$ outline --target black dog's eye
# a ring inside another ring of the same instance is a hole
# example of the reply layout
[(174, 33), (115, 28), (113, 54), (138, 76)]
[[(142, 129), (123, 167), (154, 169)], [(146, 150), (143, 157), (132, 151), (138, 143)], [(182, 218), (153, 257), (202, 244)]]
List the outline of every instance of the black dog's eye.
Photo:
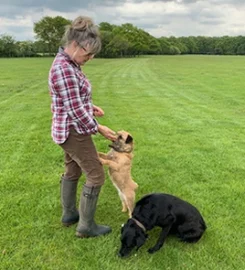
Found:
[(122, 139), (122, 135), (120, 135), (119, 134), (118, 139)]

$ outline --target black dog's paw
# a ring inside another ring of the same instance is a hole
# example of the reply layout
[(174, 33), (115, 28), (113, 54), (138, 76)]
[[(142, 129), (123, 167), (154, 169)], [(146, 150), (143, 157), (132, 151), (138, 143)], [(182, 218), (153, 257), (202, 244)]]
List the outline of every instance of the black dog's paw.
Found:
[(149, 250), (148, 248), (148, 253), (151, 254), (155, 253), (157, 250), (154, 248), (150, 248)]

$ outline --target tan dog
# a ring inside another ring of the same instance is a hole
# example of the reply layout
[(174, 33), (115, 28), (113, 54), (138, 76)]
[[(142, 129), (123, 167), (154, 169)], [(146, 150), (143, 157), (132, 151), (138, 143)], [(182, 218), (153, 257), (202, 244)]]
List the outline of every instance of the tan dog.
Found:
[(130, 218), (134, 207), (135, 197), (135, 191), (138, 186), (133, 180), (131, 176), (131, 168), (133, 155), (132, 150), (133, 152), (133, 138), (128, 132), (124, 131), (118, 131), (117, 134), (117, 138), (109, 147), (113, 148), (106, 154), (102, 153), (98, 153), (101, 163), (109, 167), (109, 175), (112, 182), (118, 191), (118, 193), (122, 203), (122, 212), (128, 212)]

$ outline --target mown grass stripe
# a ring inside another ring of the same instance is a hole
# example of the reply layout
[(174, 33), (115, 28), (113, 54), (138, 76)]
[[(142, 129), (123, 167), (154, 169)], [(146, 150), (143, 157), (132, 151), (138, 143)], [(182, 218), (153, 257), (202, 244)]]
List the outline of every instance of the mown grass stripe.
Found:
[[(84, 67), (84, 71), (92, 83), (94, 103), (104, 108), (105, 116), (98, 121), (116, 130), (124, 129), (132, 133), (135, 141), (135, 147), (132, 171), (133, 178), (139, 185), (137, 199), (149, 192), (168, 192), (188, 200), (197, 206), (205, 217), (208, 229), (201, 241), (194, 245), (187, 245), (172, 237), (168, 238), (162, 250), (152, 256), (147, 253), (147, 248), (153, 245), (159, 232), (158, 227), (150, 233), (150, 238), (137, 254), (126, 260), (121, 260), (116, 256), (120, 243), (120, 228), (127, 218), (121, 211), (119, 198), (108, 177), (100, 195), (96, 217), (97, 222), (112, 225), (113, 233), (106, 237), (82, 240), (74, 238), (75, 226), (67, 229), (60, 226), (59, 176), (63, 173), (63, 151), (52, 142), (50, 134), (51, 117), (47, 78), (49, 68), (53, 59), (49, 58), (31, 59), (1, 59), (0, 98), (0, 189), (1, 269), (87, 269), (175, 269), (196, 270), (245, 269), (243, 228), (245, 224), (243, 217), (244, 202), (245, 156), (244, 110), (245, 106), (244, 80), (242, 78), (245, 69), (243, 57), (187, 56), (153, 56), (124, 59), (95, 59)], [(99, 151), (108, 151), (108, 141), (99, 135), (93, 137)], [(84, 175), (79, 184), (79, 190), (84, 180)]]

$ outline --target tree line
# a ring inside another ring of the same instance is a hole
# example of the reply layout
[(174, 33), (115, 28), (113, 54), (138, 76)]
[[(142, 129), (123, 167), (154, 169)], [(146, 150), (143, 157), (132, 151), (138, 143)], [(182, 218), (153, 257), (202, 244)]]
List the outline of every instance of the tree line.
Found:
[[(212, 37), (200, 36), (178, 37), (164, 37), (156, 38), (145, 31), (129, 23), (118, 25), (109, 24), (108, 22), (101, 22), (99, 26), (102, 42), (102, 49), (98, 56), (107, 58), (114, 57), (133, 57), (141, 55), (167, 55), (190, 54), (232, 55), (245, 55), (245, 36), (232, 36)], [(0, 57), (25, 57), (48, 56), (56, 54), (58, 48), (61, 44), (61, 39), (65, 30), (65, 26), (72, 22), (60, 16), (53, 17), (45, 16), (39, 21), (34, 23), (35, 41), (16, 41), (12, 35), (5, 34), (0, 35)]]

